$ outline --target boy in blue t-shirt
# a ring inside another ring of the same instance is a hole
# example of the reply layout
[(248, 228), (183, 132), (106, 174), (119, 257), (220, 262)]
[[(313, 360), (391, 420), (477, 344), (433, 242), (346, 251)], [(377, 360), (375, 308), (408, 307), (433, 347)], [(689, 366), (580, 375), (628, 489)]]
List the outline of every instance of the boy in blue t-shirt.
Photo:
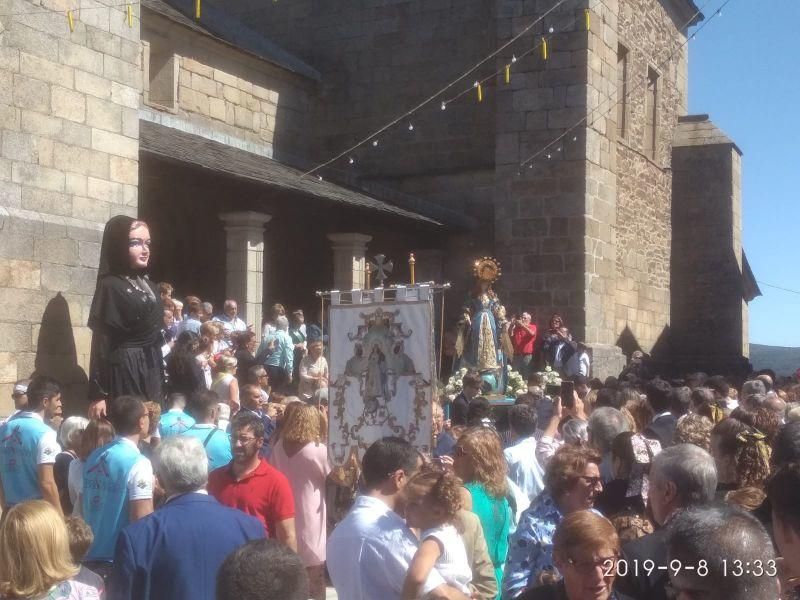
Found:
[(62, 408), (60, 386), (56, 380), (45, 376), (38, 376), (33, 379), (27, 388), (28, 406), (14, 415), (0, 427), (0, 507), (4, 511), (17, 504), (34, 499), (43, 499), (49, 502), (61, 513), (61, 506), (53, 470), (56, 457), (61, 450), (57, 442), (56, 432), (44, 422), (61, 413)]
[(214, 392), (206, 391), (193, 396), (188, 409), (197, 420), (193, 426), (182, 435), (196, 437), (204, 446), (209, 461), (209, 472), (217, 468), (227, 465), (232, 459), (232, 455), (229, 436), (224, 430), (217, 427), (219, 397)]
[(186, 397), (182, 394), (176, 393), (170, 395), (168, 399), (169, 410), (161, 415), (159, 423), (159, 432), (162, 439), (172, 436), (184, 434), (190, 428), (194, 425), (195, 419), (193, 418), (184, 411), (187, 402)]

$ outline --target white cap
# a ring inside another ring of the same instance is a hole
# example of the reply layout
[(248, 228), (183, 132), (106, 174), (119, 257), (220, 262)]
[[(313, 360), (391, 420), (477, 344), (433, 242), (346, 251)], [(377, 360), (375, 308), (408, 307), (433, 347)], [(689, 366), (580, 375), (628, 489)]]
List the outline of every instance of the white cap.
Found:
[(19, 382), (14, 385), (12, 393), (13, 396), (22, 395), (27, 394), (28, 384)]

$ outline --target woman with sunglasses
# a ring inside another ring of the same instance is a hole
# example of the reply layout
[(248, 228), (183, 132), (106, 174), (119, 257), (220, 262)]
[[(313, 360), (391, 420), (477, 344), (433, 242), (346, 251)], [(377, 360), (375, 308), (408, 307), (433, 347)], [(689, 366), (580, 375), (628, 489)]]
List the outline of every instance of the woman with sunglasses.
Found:
[(509, 542), (509, 551), (503, 579), (503, 599), (516, 598), (525, 590), (539, 584), (543, 573), (548, 576), (556, 567), (553, 555), (553, 541), (556, 528), (568, 515), (580, 510), (593, 510), (595, 499), (603, 489), (599, 470), (600, 456), (595, 450), (587, 447), (564, 446), (557, 451), (548, 464), (545, 473), (545, 489), (522, 515), (517, 527)]
[(591, 511), (581, 510), (572, 513), (564, 518), (558, 526), (553, 537), (553, 559), (561, 578), (556, 582), (529, 589), (518, 596), (519, 600), (626, 600), (629, 598), (613, 590), (613, 586), (617, 571), (617, 560), (620, 553), (620, 541), (613, 525), (606, 519)]

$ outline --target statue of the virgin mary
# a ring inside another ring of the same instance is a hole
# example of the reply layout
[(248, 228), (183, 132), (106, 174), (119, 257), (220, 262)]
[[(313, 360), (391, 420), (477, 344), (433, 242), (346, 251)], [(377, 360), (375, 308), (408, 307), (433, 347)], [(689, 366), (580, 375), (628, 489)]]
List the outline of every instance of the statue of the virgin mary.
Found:
[(465, 368), (477, 370), (481, 375), (494, 374), (496, 383), (492, 388), (501, 390), (505, 377), (505, 366), (509, 360), (510, 342), (508, 338), (505, 310), (491, 286), (501, 274), (500, 265), (495, 259), (485, 257), (475, 262), (473, 270), (475, 278), (475, 284), (463, 307), (456, 343), (456, 368)]

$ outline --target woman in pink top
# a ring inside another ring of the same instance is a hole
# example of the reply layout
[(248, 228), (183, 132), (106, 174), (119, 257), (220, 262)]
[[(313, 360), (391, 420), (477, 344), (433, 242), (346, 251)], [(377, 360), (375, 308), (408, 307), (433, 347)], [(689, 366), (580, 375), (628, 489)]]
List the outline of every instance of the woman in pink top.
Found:
[(312, 600), (325, 600), (324, 564), (326, 559), (326, 522), (325, 485), (330, 469), (325, 441), (326, 422), (321, 412), (315, 406), (299, 405), (291, 412), (281, 431), (279, 440), (271, 453), (271, 463), (286, 476), (294, 494), (296, 509), (295, 521), (298, 553), (307, 569)]

